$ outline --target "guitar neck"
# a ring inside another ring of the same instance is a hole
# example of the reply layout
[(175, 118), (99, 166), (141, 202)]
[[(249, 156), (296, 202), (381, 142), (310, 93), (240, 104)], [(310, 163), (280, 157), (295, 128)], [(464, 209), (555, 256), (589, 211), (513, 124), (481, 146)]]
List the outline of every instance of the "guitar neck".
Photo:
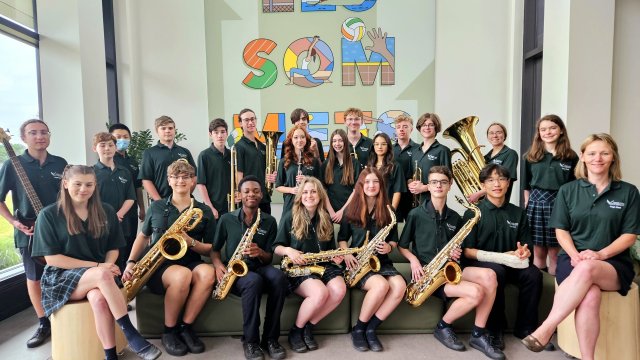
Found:
[(25, 172), (23, 167), (13, 149), (13, 148), (7, 139), (2, 140), (4, 146), (17, 174), (20, 181), (31, 204), (35, 211), (36, 215), (42, 210), (43, 206)]

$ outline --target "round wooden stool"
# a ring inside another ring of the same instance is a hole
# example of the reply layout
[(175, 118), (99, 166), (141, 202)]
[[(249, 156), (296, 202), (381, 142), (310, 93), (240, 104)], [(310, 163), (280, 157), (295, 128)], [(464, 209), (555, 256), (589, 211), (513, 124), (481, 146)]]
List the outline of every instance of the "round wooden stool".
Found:
[[(51, 315), (51, 342), (52, 360), (99, 360), (105, 357), (103, 347), (97, 335), (93, 313), (90, 303), (86, 300), (80, 301), (71, 301), (66, 304), (60, 309)], [(115, 325), (116, 345), (116, 349), (118, 353), (122, 352), (127, 343), (123, 333), (117, 324)]]
[[(600, 309), (600, 333), (597, 341), (595, 355), (595, 359), (640, 360), (640, 298), (637, 284), (633, 283), (626, 297), (616, 292), (603, 292)], [(577, 358), (581, 358), (575, 327), (574, 311), (557, 327), (558, 346), (566, 353)]]

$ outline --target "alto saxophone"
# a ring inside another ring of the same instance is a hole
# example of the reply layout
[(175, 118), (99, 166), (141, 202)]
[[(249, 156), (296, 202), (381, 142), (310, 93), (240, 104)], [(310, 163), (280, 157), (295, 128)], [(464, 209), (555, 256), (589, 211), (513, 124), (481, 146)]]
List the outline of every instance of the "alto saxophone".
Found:
[[(418, 181), (422, 182), (422, 170), (418, 165), (418, 161), (415, 161), (415, 169), (412, 177), (412, 181)], [(413, 194), (412, 207), (413, 208), (415, 208), (419, 206), (421, 202), (421, 194)]]
[(344, 276), (346, 284), (350, 287), (354, 287), (360, 280), (360, 279), (370, 271), (378, 272), (380, 268), (380, 264), (379, 260), (375, 254), (378, 244), (384, 242), (386, 238), (396, 224), (396, 217), (390, 206), (387, 204), (387, 208), (391, 216), (392, 221), (377, 233), (375, 237), (365, 245), (362, 247), (365, 249), (358, 253), (356, 259), (358, 264), (354, 269), (346, 270)]
[(244, 250), (250, 246), (253, 238), (259, 226), (261, 213), (259, 208), (258, 210), (256, 220), (252, 226), (246, 230), (244, 234), (229, 261), (227, 267), (227, 271), (216, 286), (212, 294), (212, 298), (218, 300), (224, 300), (226, 297), (237, 277), (244, 277), (248, 272), (248, 268), (244, 260)]
[(456, 196), (457, 201), (462, 205), (474, 212), (474, 217), (468, 220), (456, 234), (431, 261), (423, 267), (424, 276), (420, 279), (409, 283), (406, 290), (405, 299), (408, 303), (415, 307), (421, 306), (427, 298), (441, 286), (446, 283), (457, 285), (461, 281), (462, 272), (458, 264), (450, 259), (450, 255), (451, 251), (460, 246), (473, 227), (480, 219), (481, 213), (478, 207), (473, 204), (466, 205), (460, 197)]
[(361, 248), (349, 248), (345, 249), (339, 249), (317, 252), (319, 253), (306, 253), (302, 255), (307, 264), (304, 265), (295, 265), (289, 257), (285, 256), (282, 259), (280, 267), (285, 272), (288, 277), (295, 277), (304, 276), (312, 274), (316, 274), (320, 276), (324, 275), (325, 267), (317, 264), (319, 263), (329, 261), (334, 257), (357, 253), (363, 249)]
[(194, 208), (194, 199), (191, 199), (191, 204), (189, 208), (181, 214), (178, 218), (162, 236), (136, 264), (132, 267), (132, 278), (123, 284), (127, 295), (127, 301), (131, 301), (136, 296), (138, 291), (144, 286), (151, 276), (166, 259), (171, 260), (178, 260), (184, 256), (188, 248), (187, 241), (181, 233), (192, 230), (202, 220), (203, 214), (202, 210), (198, 208)]

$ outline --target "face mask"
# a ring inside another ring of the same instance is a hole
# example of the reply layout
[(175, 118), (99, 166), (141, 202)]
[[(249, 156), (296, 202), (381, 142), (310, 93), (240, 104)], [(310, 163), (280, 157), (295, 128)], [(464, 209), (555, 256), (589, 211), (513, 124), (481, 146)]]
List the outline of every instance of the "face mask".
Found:
[(117, 139), (116, 142), (116, 147), (118, 151), (123, 151), (129, 148), (130, 140), (126, 139)]

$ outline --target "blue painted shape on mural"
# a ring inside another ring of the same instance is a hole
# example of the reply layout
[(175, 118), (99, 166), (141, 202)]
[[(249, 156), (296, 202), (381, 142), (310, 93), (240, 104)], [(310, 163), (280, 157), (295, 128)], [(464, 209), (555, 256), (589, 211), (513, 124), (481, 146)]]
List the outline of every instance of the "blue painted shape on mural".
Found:
[[(347, 39), (343, 38), (341, 39), (342, 55), (342, 63), (354, 63), (375, 62), (377, 63), (386, 61), (384, 57), (380, 53), (372, 51), (368, 59), (361, 41), (355, 42), (348, 41)], [(386, 37), (386, 47), (395, 58), (395, 37)]]
[(308, 12), (329, 11), (336, 11), (336, 6), (334, 5), (322, 5), (316, 0), (317, 1), (312, 1), (302, 0), (301, 3), (301, 11), (304, 12)]
[(365, 0), (361, 3), (356, 5), (345, 5), (344, 7), (348, 10), (355, 12), (361, 12), (366, 11), (370, 9), (375, 5), (377, 0)]
[(312, 138), (317, 138), (322, 141), (327, 141), (328, 139), (328, 128), (309, 128), (309, 133)]
[(309, 125), (328, 125), (329, 123), (329, 113), (327, 112), (311, 112), (309, 113), (311, 120), (310, 118)]

